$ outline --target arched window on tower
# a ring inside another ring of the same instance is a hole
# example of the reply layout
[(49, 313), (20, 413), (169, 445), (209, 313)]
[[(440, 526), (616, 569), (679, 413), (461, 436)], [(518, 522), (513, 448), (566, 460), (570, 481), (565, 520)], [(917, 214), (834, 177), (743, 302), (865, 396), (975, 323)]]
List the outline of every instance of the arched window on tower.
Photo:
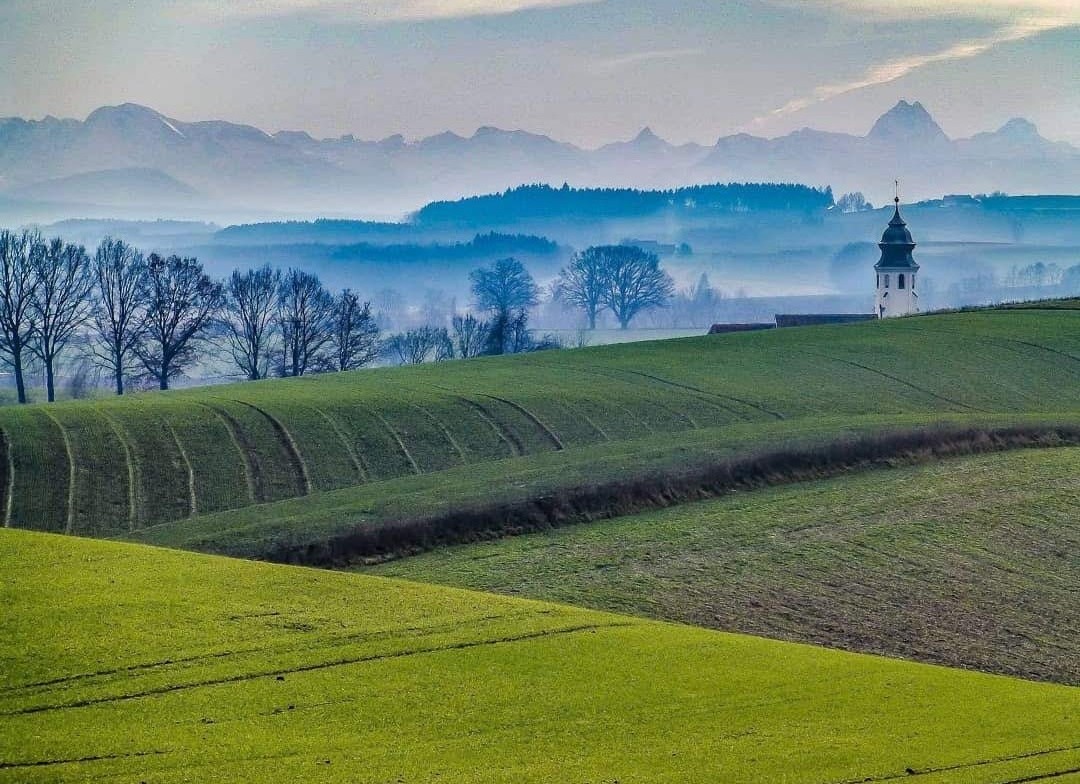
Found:
[(881, 275), (877, 273), (876, 280), (876, 284), (877, 288), (881, 288)]
[(902, 272), (898, 276), (898, 289), (905, 289), (905, 276)]
[(884, 286), (886, 289), (889, 288), (890, 284), (890, 276), (887, 272), (884, 276)]

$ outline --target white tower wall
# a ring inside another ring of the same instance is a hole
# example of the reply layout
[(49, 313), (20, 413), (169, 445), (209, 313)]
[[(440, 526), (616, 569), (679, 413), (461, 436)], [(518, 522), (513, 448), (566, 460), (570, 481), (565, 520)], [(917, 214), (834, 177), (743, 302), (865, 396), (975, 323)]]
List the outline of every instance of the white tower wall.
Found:
[(917, 271), (908, 267), (903, 268), (879, 268), (875, 271), (877, 275), (876, 298), (876, 312), (880, 318), (900, 316), (919, 312), (917, 288)]

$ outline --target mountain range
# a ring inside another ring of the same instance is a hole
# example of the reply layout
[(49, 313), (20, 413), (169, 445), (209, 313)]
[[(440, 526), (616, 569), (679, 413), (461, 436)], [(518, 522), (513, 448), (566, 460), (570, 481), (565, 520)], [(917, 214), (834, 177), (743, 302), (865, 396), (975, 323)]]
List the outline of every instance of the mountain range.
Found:
[(538, 134), (483, 126), (468, 138), (449, 132), (410, 142), (398, 134), (376, 142), (348, 136), (319, 140), (302, 131), (267, 132), (251, 126), (220, 121), (182, 122), (135, 103), (96, 109), (83, 121), (50, 117), (40, 120), (0, 118), (0, 214), (31, 214), (49, 207), (52, 215), (111, 215), (116, 217), (225, 216), (305, 217), (316, 215), (399, 217), (429, 201), (502, 190), (523, 183), (660, 188), (714, 182), (799, 182), (815, 186), (831, 185), (836, 193), (858, 190), (877, 202), (891, 198), (893, 179), (903, 179), (905, 199), (931, 198), (950, 193), (1080, 193), (1080, 148), (1043, 138), (1033, 124), (1017, 117), (995, 131), (952, 140), (919, 102), (899, 101), (863, 136), (804, 129), (772, 140), (743, 133), (720, 138), (714, 146), (670, 144), (646, 128), (633, 139), (588, 150)]

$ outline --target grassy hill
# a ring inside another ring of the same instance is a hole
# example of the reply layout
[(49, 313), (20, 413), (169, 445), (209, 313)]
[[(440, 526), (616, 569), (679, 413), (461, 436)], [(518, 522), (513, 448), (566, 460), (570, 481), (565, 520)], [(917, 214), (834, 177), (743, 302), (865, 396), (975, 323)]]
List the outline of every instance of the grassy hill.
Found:
[(738, 433), (744, 445), (754, 444), (764, 426), (819, 430), (822, 416), (844, 421), (873, 416), (886, 421), (1024, 414), (1057, 415), (1080, 411), (1080, 310), (1032, 310), (949, 314), (850, 326), (797, 329), (708, 337), (245, 384), (131, 398), (0, 409), (0, 510), (10, 526), (101, 536), (129, 535), (149, 526), (337, 489), (558, 452), (571, 457), (590, 447), (600, 455), (631, 439), (652, 439), (674, 453), (696, 432)]
[(705, 780), (815, 782), (882, 780), (917, 774), (926, 782), (1027, 781), (1061, 777), (1080, 768), (1080, 690), (661, 623), (560, 606), (371, 577), (265, 564), (5, 529), (0, 536), (0, 763), (0, 781), (222, 782), (647, 781)]
[(719, 499), (549, 532), (440, 550), (374, 567), (373, 573), (500, 592), (712, 627), (1080, 685), (1080, 611), (1074, 598), (1080, 581), (1080, 518), (1080, 448), (1062, 448), (977, 456), (732, 495)]

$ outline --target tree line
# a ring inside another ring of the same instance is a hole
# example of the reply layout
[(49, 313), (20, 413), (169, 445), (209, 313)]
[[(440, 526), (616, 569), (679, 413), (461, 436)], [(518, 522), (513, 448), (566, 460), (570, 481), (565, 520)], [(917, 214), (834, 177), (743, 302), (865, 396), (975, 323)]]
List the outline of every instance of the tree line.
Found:
[[(327, 290), (316, 275), (294, 268), (283, 271), (269, 266), (233, 271), (223, 282), (211, 278), (197, 258), (153, 253), (146, 255), (121, 239), (105, 238), (93, 252), (60, 238), (46, 239), (38, 232), (1, 230), (0, 235), (0, 359), (12, 369), (19, 403), (27, 402), (26, 372), (29, 360), (38, 359), (44, 371), (47, 400), (55, 401), (58, 364), (63, 354), (81, 348), (111, 379), (114, 392), (121, 396), (132, 381), (151, 382), (163, 390), (208, 355), (226, 358), (246, 380), (352, 370), (380, 360), (404, 364), (559, 348), (559, 341), (550, 336), (537, 337), (529, 327), (529, 311), (540, 303), (541, 289), (520, 261), (507, 257), (469, 273), (475, 312), (453, 315), (448, 326), (427, 325), (382, 338), (372, 305), (347, 288), (335, 294)], [(552, 296), (583, 312), (592, 329), (601, 310), (608, 308), (624, 329), (643, 310), (667, 304), (675, 286), (654, 255), (634, 246), (596, 246), (575, 255), (551, 287)]]
[(474, 224), (511, 223), (527, 219), (562, 219), (639, 217), (665, 211), (684, 213), (723, 213), (778, 210), (817, 213), (833, 206), (833, 193), (829, 187), (819, 189), (797, 184), (755, 183), (733, 183), (692, 186), (666, 190), (643, 190), (628, 188), (573, 188), (566, 184), (559, 188), (548, 185), (524, 185), (494, 194), (468, 197), (455, 201), (433, 201), (414, 214), (414, 222), (420, 225), (447, 223)]
[(198, 361), (207, 347), (221, 347), (248, 380), (275, 374), (284, 376), (361, 367), (377, 357), (379, 334), (369, 305), (348, 288), (333, 296), (314, 275), (294, 268), (284, 272), (268, 267), (234, 272), (224, 281), (212, 280), (196, 258), (143, 253), (121, 240), (105, 238), (93, 253), (60, 238), (45, 240), (37, 231), (0, 231), (0, 357), (13, 371), (18, 402), (27, 403), (26, 370), (28, 359), (38, 358), (44, 369), (47, 400), (54, 401), (58, 358), (77, 341), (111, 377), (116, 394), (123, 394), (131, 378), (149, 378), (162, 390)]

